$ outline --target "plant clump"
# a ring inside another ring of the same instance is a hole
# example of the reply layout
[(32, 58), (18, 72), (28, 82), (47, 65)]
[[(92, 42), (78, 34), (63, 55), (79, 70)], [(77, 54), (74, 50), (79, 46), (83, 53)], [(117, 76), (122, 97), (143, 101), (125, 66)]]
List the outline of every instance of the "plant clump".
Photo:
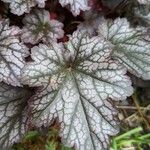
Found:
[[(115, 4), (111, 0), (107, 2), (95, 0), (24, 0), (3, 0), (0, 3), (6, 9), (0, 11), (0, 145), (3, 150), (10, 150), (13, 144), (22, 141), (27, 133), (33, 128), (38, 130), (42, 127), (47, 128), (53, 124), (56, 119), (60, 127), (59, 134), (64, 147), (74, 148), (76, 150), (108, 150), (111, 136), (115, 136), (120, 131), (120, 122), (117, 117), (118, 111), (116, 107), (116, 103), (125, 103), (127, 99), (133, 94), (135, 88), (132, 84), (132, 75), (147, 81), (150, 80), (150, 44), (149, 23), (150, 17), (149, 12), (150, 4), (150, 0), (137, 0), (127, 3), (122, 0), (118, 0)], [(126, 7), (128, 5), (134, 9), (132, 11), (133, 17), (132, 21)], [(57, 149), (55, 143), (47, 143), (46, 149), (52, 148)], [(39, 134), (31, 133), (31, 138), (37, 136), (40, 142)], [(125, 9), (118, 9), (122, 7)], [(144, 20), (143, 24), (140, 23)]]

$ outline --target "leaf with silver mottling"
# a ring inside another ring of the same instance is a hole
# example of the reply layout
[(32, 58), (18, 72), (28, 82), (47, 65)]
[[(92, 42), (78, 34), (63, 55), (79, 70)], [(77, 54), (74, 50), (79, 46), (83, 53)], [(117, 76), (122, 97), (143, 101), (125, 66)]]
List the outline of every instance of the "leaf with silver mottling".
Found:
[(118, 122), (115, 117), (116, 111), (112, 104), (110, 99), (115, 100), (124, 100), (126, 97), (131, 95), (133, 91), (130, 80), (126, 75), (126, 69), (117, 61), (111, 60), (110, 57), (112, 50), (112, 45), (103, 39), (98, 37), (94, 37), (90, 38), (87, 32), (78, 30), (71, 35), (68, 42), (63, 45), (60, 43), (54, 43), (49, 46), (42, 45), (32, 48), (31, 55), (34, 61), (27, 64), (22, 73), (22, 82), (31, 86), (43, 86), (38, 90), (37, 94), (32, 97), (31, 104), (34, 121), (37, 126), (46, 125), (46, 126), (51, 124), (53, 119), (57, 117), (61, 124), (61, 134), (63, 142), (64, 143), (69, 146), (74, 146), (78, 150), (98, 150), (102, 149), (105, 150), (108, 148), (109, 140), (109, 136), (118, 133)]
[(135, 75), (144, 79), (150, 79), (150, 41), (149, 43), (150, 37), (146, 36), (145, 29), (141, 27), (135, 28), (130, 27), (129, 22), (124, 18), (118, 18), (115, 20), (106, 20), (104, 19), (99, 26), (98, 33), (99, 31), (99, 36), (102, 36), (113, 44), (114, 46), (112, 54), (112, 56), (120, 61), (128, 70), (129, 71)]
[(58, 39), (63, 37), (64, 35), (64, 31), (62, 30), (63, 26), (64, 25), (60, 22), (56, 20), (52, 19), (50, 19), (50, 14), (49, 12), (45, 10), (41, 10), (36, 9), (32, 12), (33, 13), (27, 14), (23, 20), (24, 26), (22, 32), (22, 37), (21, 35), (22, 40), (26, 43), (30, 43), (34, 44), (38, 43), (42, 41), (45, 43), (50, 43), (57, 40)]
[(0, 22), (0, 81), (3, 81), (9, 84), (11, 84), (15, 86), (20, 86), (20, 75), (21, 71), (25, 64), (24, 58), (29, 55), (28, 49), (19, 39), (20, 29), (17, 27), (13, 26), (9, 26), (9, 21), (7, 20), (3, 20), (1, 21)]
[(6, 83), (1, 82), (0, 85), (0, 143), (1, 149), (5, 149), (3, 150), (9, 149), (12, 144), (19, 141), (25, 133), (26, 132), (27, 114), (27, 102), (29, 98), (31, 95), (31, 91), (25, 88), (20, 88), (5, 84)]

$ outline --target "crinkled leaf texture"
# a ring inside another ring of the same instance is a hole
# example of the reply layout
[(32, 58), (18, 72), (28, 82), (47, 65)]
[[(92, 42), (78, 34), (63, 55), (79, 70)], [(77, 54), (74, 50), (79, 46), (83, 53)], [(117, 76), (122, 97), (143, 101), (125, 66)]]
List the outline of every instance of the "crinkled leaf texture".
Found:
[(38, 10), (36, 9), (31, 13), (25, 16), (25, 18), (23, 20), (24, 25), (25, 25), (22, 31), (22, 40), (26, 43), (30, 43), (35, 44), (40, 42), (41, 41), (45, 42), (46, 43), (50, 43), (55, 40), (56, 42), (56, 39), (61, 38), (64, 36), (64, 31), (62, 30), (63, 26), (63, 24), (56, 20), (52, 19), (50, 19), (50, 15), (48, 11), (44, 10)]
[(113, 44), (114, 46), (112, 54), (113, 57), (118, 59), (130, 72), (139, 77), (141, 77), (144, 79), (150, 79), (150, 36), (147, 36), (146, 38), (146, 34), (143, 28), (137, 27), (139, 28), (131, 28), (128, 21), (125, 19), (117, 18), (119, 19), (113, 20), (106, 20), (104, 19), (99, 26), (98, 33), (99, 31), (99, 36), (102, 36)]
[(124, 100), (126, 97), (131, 95), (133, 91), (130, 80), (126, 75), (126, 69), (116, 61), (110, 60), (109, 55), (110, 57), (112, 45), (99, 37), (90, 38), (86, 32), (77, 30), (79, 31), (74, 32), (69, 41), (64, 45), (61, 43), (52, 43), (52, 45), (48, 46), (41, 44), (31, 49), (31, 56), (34, 61), (27, 64), (22, 73), (22, 82), (31, 86), (43, 86), (31, 100), (33, 111), (34, 122), (39, 126), (43, 125), (49, 125), (53, 118), (58, 117), (61, 124), (61, 135), (64, 143), (69, 146), (75, 145), (77, 150), (106, 150), (109, 142), (109, 135), (115, 135), (118, 131), (118, 121), (115, 119), (116, 111), (110, 99), (117, 100)]
[(15, 87), (6, 84), (2, 82), (0, 84), (0, 144), (1, 150), (8, 150), (10, 147), (14, 142), (18, 142), (23, 135), (26, 131), (27, 113), (27, 101), (30, 96), (31, 96), (31, 92), (28, 89)]
[(90, 8), (88, 5), (88, 0), (59, 0), (60, 4), (64, 7), (64, 6), (69, 5), (70, 8), (72, 13), (73, 13), (74, 17), (75, 16), (79, 15), (81, 10), (83, 11), (91, 9)]
[(19, 16), (25, 13), (29, 13), (31, 8), (32, 7), (36, 5), (37, 3), (38, 5), (38, 6), (42, 8), (45, 7), (45, 1), (47, 0), (1, 0), (7, 3), (10, 3), (10, 8), (12, 13), (17, 15)]
[(1, 20), (0, 23), (0, 81), (3, 81), (9, 84), (11, 84), (15, 86), (19, 86), (20, 84), (20, 75), (21, 71), (25, 64), (24, 57), (28, 56), (29, 53), (27, 48), (24, 44), (19, 41), (19, 37), (18, 34), (20, 34), (20, 29), (17, 27), (13, 26), (9, 27), (9, 21), (7, 20)]

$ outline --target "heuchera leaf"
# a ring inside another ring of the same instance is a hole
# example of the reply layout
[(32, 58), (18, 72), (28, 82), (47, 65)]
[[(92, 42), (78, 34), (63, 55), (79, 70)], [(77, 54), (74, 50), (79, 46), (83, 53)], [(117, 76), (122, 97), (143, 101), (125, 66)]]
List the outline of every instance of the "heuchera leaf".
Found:
[(7, 20), (3, 20), (1, 21), (0, 22), (0, 81), (3, 81), (9, 84), (11, 84), (15, 86), (19, 86), (20, 85), (20, 81), (19, 81), (21, 69), (23, 68), (25, 63), (24, 61), (24, 57), (28, 56), (29, 52), (28, 53), (28, 48), (22, 43), (19, 41), (19, 37), (18, 34), (20, 34), (20, 29), (17, 27), (13, 26), (9, 27), (9, 21)]
[(41, 41), (45, 42), (46, 43), (50, 43), (55, 40), (63, 37), (64, 33), (63, 29), (62, 31), (63, 25), (63, 24), (56, 20), (52, 19), (50, 19), (50, 15), (48, 11), (44, 10), (38, 10), (36, 9), (31, 13), (25, 16), (25, 18), (23, 20), (24, 25), (25, 25), (22, 31), (22, 40), (26, 43), (30, 43), (35, 44), (40, 42)]
[(28, 13), (30, 12), (31, 7), (36, 6), (34, 5), (38, 4), (38, 6), (42, 8), (45, 7), (45, 1), (47, 0), (1, 0), (7, 3), (10, 3), (10, 8), (12, 13), (17, 15), (19, 16), (25, 13), (25, 12)]
[(31, 92), (27, 89), (23, 88), (13, 87), (2, 82), (0, 84), (0, 146), (2, 150), (8, 150), (11, 145), (15, 142), (18, 142), (23, 135), (26, 131), (27, 111), (27, 101), (30, 96), (31, 96)]
[(126, 70), (118, 61), (110, 60), (109, 55), (110, 57), (112, 45), (99, 37), (90, 38), (88, 34), (84, 31), (78, 31), (74, 32), (69, 41), (63, 45), (62, 43), (53, 43), (49, 46), (41, 44), (35, 47), (31, 51), (31, 56), (34, 61), (27, 64), (22, 73), (22, 82), (31, 86), (44, 86), (39, 89), (36, 95), (32, 97), (31, 104), (34, 121), (37, 126), (45, 125), (49, 125), (53, 119), (53, 118), (58, 117), (61, 124), (61, 135), (64, 143), (69, 146), (75, 146), (77, 150), (94, 150), (107, 149), (109, 141), (109, 135), (115, 135), (118, 131), (118, 121), (115, 119), (116, 111), (112, 104), (110, 99), (117, 100), (124, 100), (127, 96), (131, 95), (133, 91), (130, 80), (126, 75)]
[(88, 5), (88, 0), (59, 0), (60, 4), (64, 7), (64, 6), (69, 5), (70, 8), (72, 13), (73, 13), (74, 17), (75, 16), (79, 15), (81, 10), (83, 11), (91, 9), (90, 8)]
[(145, 36), (146, 34), (143, 28), (137, 27), (139, 28), (131, 28), (127, 20), (123, 18), (123, 19), (117, 18), (119, 19), (113, 20), (106, 20), (104, 19), (99, 26), (99, 27), (98, 31), (100, 36), (102, 36), (113, 44), (114, 46), (112, 54), (112, 56), (120, 61), (130, 72), (139, 77), (141, 77), (144, 79), (150, 79), (150, 37), (147, 37)]

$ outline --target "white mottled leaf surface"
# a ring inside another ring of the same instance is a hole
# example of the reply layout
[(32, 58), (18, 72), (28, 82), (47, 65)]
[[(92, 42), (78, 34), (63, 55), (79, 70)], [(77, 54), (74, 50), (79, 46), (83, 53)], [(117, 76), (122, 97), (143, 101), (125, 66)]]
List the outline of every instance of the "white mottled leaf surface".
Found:
[(21, 71), (25, 64), (24, 57), (28, 56), (29, 53), (27, 48), (24, 44), (20, 42), (19, 38), (20, 30), (18, 27), (13, 26), (9, 26), (9, 21), (7, 20), (1, 20), (0, 23), (0, 81), (3, 81), (9, 84), (11, 84), (15, 86), (19, 86), (20, 84), (20, 75)]
[(33, 119), (37, 126), (48, 125), (52, 122), (54, 118), (58, 117), (61, 124), (61, 135), (64, 143), (69, 146), (75, 146), (77, 150), (98, 150), (102, 149), (104, 150), (108, 148), (109, 140), (109, 136), (117, 133), (119, 129), (117, 120), (115, 119), (116, 111), (111, 101), (111, 100), (124, 100), (126, 97), (131, 95), (133, 91), (130, 80), (126, 75), (126, 69), (116, 61), (110, 59), (112, 45), (99, 37), (90, 38), (88, 34), (84, 31), (80, 31), (78, 30), (71, 35), (68, 42), (63, 45), (60, 43), (54, 43), (50, 46), (40, 45), (32, 49), (31, 56), (34, 61), (27, 64), (22, 73), (22, 82), (31, 86), (44, 86), (39, 89), (36, 95), (32, 97), (31, 102), (32, 111), (34, 119)]
[(88, 0), (59, 0), (60, 3), (63, 7), (67, 5), (68, 6), (69, 4), (69, 9), (70, 7), (71, 11), (75, 17), (76, 16), (79, 15), (81, 10), (83, 11), (91, 9), (90, 8), (88, 5)]
[(58, 44), (53, 42), (49, 47), (45, 45), (41, 44), (38, 46), (33, 47), (31, 50), (31, 56), (34, 61), (34, 62), (27, 63), (22, 73), (23, 77), (22, 78), (23, 83), (34, 87), (35, 86), (41, 86), (46, 84), (47, 85), (50, 81), (51, 83), (51, 76), (60, 72), (60, 70), (62, 70), (60, 65), (62, 64), (63, 66), (63, 48), (62, 44)]
[[(99, 26), (98, 33), (99, 31), (99, 36), (102, 36), (113, 44), (114, 46), (112, 54), (112, 56), (120, 61), (130, 72), (139, 77), (141, 77), (144, 79), (150, 79), (150, 36), (145, 36), (146, 34), (144, 29), (139, 27), (134, 29), (130, 27), (129, 22), (125, 19), (117, 18), (119, 19), (113, 20), (115, 21), (109, 20), (104, 20)], [(147, 38), (147, 40), (144, 39)]]
[(10, 8), (12, 13), (17, 15), (19, 16), (24, 14), (25, 13), (29, 13), (31, 9), (31, 7), (34, 7), (37, 3), (38, 5), (38, 6), (42, 8), (45, 7), (45, 1), (47, 0), (1, 0), (7, 3), (10, 3)]
[(28, 89), (22, 88), (13, 87), (2, 82), (0, 84), (0, 145), (2, 150), (8, 150), (10, 147), (14, 142), (18, 142), (22, 137), (26, 131), (27, 111), (27, 101), (30, 96), (31, 96), (31, 91), (30, 93)]
[(63, 29), (63, 24), (60, 22), (56, 20), (52, 19), (50, 19), (50, 13), (48, 11), (44, 10), (40, 10), (36, 9), (31, 13), (25, 16), (25, 18), (23, 20), (24, 26), (22, 32), (22, 40), (26, 43), (30, 43), (35, 44), (40, 42), (41, 41), (45, 42), (46, 43), (51, 43), (52, 41), (56, 41), (58, 39), (63, 37), (64, 33)]

